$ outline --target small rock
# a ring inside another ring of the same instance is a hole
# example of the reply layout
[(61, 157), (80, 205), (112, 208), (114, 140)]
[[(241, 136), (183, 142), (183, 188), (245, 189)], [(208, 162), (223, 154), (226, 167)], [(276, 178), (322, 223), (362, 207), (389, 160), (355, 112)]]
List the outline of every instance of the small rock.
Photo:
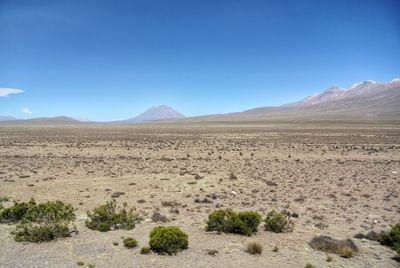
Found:
[(113, 198), (118, 198), (120, 196), (126, 194), (123, 192), (115, 192), (110, 196)]
[(169, 221), (166, 215), (163, 214), (157, 211), (155, 211), (152, 216), (151, 218), (153, 222), (167, 222)]
[(218, 250), (212, 249), (206, 249), (206, 252), (208, 255), (215, 256), (218, 254)]

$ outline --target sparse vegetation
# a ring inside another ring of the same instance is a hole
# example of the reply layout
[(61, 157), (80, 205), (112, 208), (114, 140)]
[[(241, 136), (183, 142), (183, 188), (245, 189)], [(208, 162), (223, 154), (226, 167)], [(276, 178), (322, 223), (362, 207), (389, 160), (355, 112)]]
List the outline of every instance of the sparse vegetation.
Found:
[(307, 263), (305, 267), (306, 268), (316, 268), (316, 266), (310, 263)]
[(339, 256), (345, 258), (349, 258), (353, 257), (353, 249), (349, 246), (343, 246), (345, 247), (341, 247), (339, 251)]
[(0, 222), (3, 223), (15, 223), (21, 221), (23, 217), (29, 209), (30, 208), (36, 205), (36, 201), (32, 198), (29, 202), (14, 202), (14, 203), (11, 207), (5, 208), (0, 212)]
[(275, 245), (272, 250), (274, 252), (278, 252), (279, 250), (278, 246)]
[(262, 253), (263, 247), (261, 243), (255, 242), (251, 242), (247, 244), (247, 246), (246, 250), (249, 254), (256, 255), (256, 254), (260, 255)]
[(12, 233), (16, 241), (43, 242), (52, 240), (61, 237), (66, 237), (76, 230), (71, 230), (70, 223), (75, 220), (74, 208), (70, 205), (65, 204), (60, 201), (50, 201), (45, 203), (37, 204), (33, 198), (28, 202), (16, 202), (11, 206), (2, 210), (0, 214), (0, 221), (3, 223), (18, 223), (15, 230)]
[(261, 216), (259, 213), (252, 211), (245, 211), (237, 213), (231, 210), (225, 210), (221, 209), (213, 211), (209, 216), (207, 223), (207, 231), (216, 231), (219, 233), (223, 232), (226, 233), (235, 233), (249, 236), (256, 232), (257, 232), (257, 228), (261, 221)]
[(388, 231), (383, 233), (382, 240), (382, 244), (387, 246), (391, 248), (397, 252), (400, 256), (400, 223), (398, 223), (391, 227), (392, 228)]
[(70, 223), (75, 220), (74, 208), (70, 205), (65, 204), (60, 201), (51, 201), (45, 203), (32, 205), (24, 215), (13, 233), (16, 241), (43, 242), (52, 240), (57, 238), (70, 236), (72, 232), (76, 232), (76, 229), (70, 229)]
[(294, 226), (294, 222), (292, 221), (288, 215), (271, 210), (267, 215), (265, 221), (265, 230), (278, 233), (286, 232), (290, 232), (293, 231)]
[(188, 235), (182, 231), (177, 227), (173, 226), (169, 226), (165, 227), (161, 226), (160, 227), (156, 227), (151, 231), (150, 236), (150, 240), (149, 242), (151, 250), (161, 254), (166, 254), (170, 255), (175, 254), (180, 251), (188, 248)]
[(333, 260), (332, 256), (327, 255), (326, 260), (328, 262), (332, 262)]
[(145, 246), (141, 248), (140, 253), (141, 254), (145, 254), (143, 255), (150, 254), (151, 250), (150, 247), (146, 246)]
[(126, 248), (134, 248), (136, 247), (138, 243), (136, 239), (129, 237), (123, 239), (123, 243)]
[(87, 213), (89, 218), (85, 223), (88, 228), (99, 231), (104, 232), (116, 229), (122, 229), (129, 230), (135, 228), (135, 223), (140, 220), (138, 216), (133, 209), (127, 210), (127, 205), (128, 204), (124, 203), (123, 208), (118, 208), (115, 199), (111, 199), (113, 200), (106, 202), (106, 204), (98, 206), (93, 211)]

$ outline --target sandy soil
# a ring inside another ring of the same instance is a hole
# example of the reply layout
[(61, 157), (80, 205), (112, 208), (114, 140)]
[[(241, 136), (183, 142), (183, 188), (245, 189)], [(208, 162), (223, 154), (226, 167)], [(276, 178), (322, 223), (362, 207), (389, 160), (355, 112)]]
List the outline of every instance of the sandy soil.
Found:
[[(334, 255), (331, 263), (326, 262), (326, 254), (312, 249), (307, 244), (314, 235), (324, 234), (339, 238), (352, 238), (356, 233), (387, 229), (390, 225), (400, 221), (400, 127), (331, 127), (319, 128), (312, 126), (234, 126), (198, 126), (150, 125), (144, 126), (0, 126), (0, 196), (11, 197), (3, 206), (11, 205), (13, 200), (27, 201), (32, 196), (38, 201), (61, 200), (72, 204), (76, 207), (78, 235), (41, 244), (15, 242), (9, 233), (15, 226), (0, 224), (0, 267), (76, 267), (79, 260), (100, 267), (302, 267), (311, 262), (318, 267), (399, 267), (399, 263), (394, 260), (395, 252), (372, 241), (353, 239), (362, 252), (353, 258), (345, 259)], [(292, 233), (276, 234), (264, 231), (261, 225), (258, 232), (254, 237), (208, 233), (204, 229), (208, 213), (217, 207), (259, 211), (264, 215), (271, 209), (286, 209), (299, 214)], [(126, 202), (137, 210), (145, 220), (130, 231), (121, 230), (102, 233), (87, 229), (84, 225), (87, 211), (111, 198), (112, 193), (120, 191), (126, 193), (117, 198), (119, 204)], [(157, 208), (171, 219), (167, 224), (181, 227), (189, 236), (189, 248), (175, 256), (140, 255), (140, 246), (148, 245), (148, 235), (152, 228), (159, 225), (148, 220)], [(244, 251), (248, 241), (262, 242), (264, 249), (260, 256), (253, 256)], [(134, 236), (139, 242), (139, 248), (127, 249), (122, 246), (121, 237)], [(175, 201), (179, 213), (173, 213), (170, 206), (163, 206), (162, 201)], [(195, 203), (195, 199), (207, 198), (211, 203)], [(219, 250), (215, 257), (207, 254), (208, 249)], [(238, 180), (230, 180), (229, 176), (233, 172)], [(274, 246), (280, 247), (278, 252), (272, 252)], [(114, 246), (113, 241), (118, 241), (120, 246)], [(195, 178), (198, 173), (202, 179)]]

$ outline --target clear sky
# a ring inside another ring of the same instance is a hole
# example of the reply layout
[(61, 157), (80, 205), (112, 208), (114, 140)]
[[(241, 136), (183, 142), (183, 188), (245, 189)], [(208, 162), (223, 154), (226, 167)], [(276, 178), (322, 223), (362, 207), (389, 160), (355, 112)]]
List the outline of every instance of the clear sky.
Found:
[(133, 117), (153, 105), (167, 104), (186, 115), (194, 115), (233, 112), (261, 106), (279, 105), (299, 99), (335, 84), (344, 87), (363, 80), (388, 81), (400, 75), (400, 1), (396, 0), (328, 0), (278, 0), (274, 1), (236, 0), (176, 0), (88, 1), (84, 0), (48, 1), (0, 0), (0, 115), (9, 115), (21, 118), (62, 115), (93, 120), (113, 120)]

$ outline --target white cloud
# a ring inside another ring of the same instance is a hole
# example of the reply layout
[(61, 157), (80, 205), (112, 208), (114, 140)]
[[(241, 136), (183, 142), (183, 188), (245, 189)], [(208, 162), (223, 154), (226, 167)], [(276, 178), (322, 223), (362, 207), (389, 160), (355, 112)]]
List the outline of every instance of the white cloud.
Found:
[(29, 108), (24, 108), (20, 111), (25, 114), (30, 115), (32, 114), (32, 110), (31, 112)]
[(23, 93), (24, 91), (20, 89), (10, 88), (0, 88), (0, 97), (6, 97), (11, 94), (16, 94)]

